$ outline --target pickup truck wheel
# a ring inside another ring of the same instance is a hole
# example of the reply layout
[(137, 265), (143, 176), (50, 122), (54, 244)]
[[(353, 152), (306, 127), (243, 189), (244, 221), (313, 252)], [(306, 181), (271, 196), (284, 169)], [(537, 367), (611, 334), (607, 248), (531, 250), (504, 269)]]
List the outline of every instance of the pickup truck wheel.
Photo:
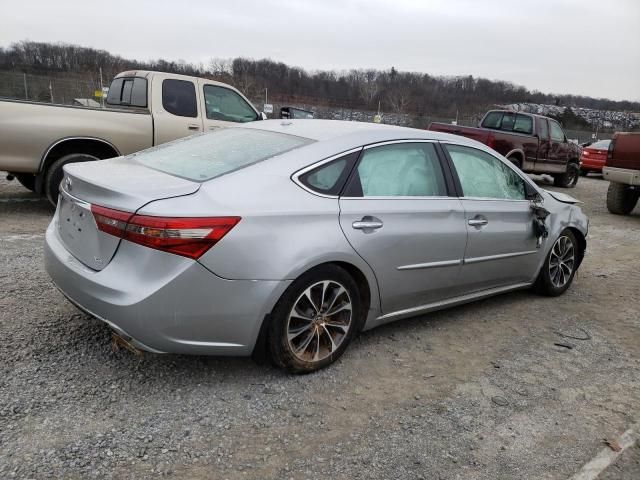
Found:
[(554, 185), (559, 187), (568, 188), (573, 188), (577, 183), (579, 176), (579, 168), (577, 164), (573, 163), (568, 163), (566, 171), (562, 174), (558, 174), (553, 176), (554, 180)]
[(19, 181), (22, 186), (31, 191), (35, 191), (35, 176), (31, 174), (15, 174), (16, 179)]
[(96, 157), (88, 154), (69, 154), (58, 159), (51, 164), (46, 171), (44, 186), (46, 197), (53, 206), (57, 205), (60, 184), (64, 175), (63, 166), (70, 163), (100, 160)]
[(627, 215), (631, 213), (635, 207), (638, 201), (639, 194), (624, 184), (614, 182), (610, 182), (607, 194), (607, 208), (611, 214)]

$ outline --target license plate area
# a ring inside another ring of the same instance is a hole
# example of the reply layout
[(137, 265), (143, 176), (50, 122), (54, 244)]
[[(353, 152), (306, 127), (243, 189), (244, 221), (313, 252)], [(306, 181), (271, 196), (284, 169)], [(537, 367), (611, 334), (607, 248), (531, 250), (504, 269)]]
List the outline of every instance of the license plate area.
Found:
[(108, 264), (116, 250), (120, 239), (99, 231), (91, 211), (91, 204), (71, 195), (61, 188), (59, 198), (57, 227), (60, 239), (70, 253), (85, 265), (95, 270), (101, 270)]

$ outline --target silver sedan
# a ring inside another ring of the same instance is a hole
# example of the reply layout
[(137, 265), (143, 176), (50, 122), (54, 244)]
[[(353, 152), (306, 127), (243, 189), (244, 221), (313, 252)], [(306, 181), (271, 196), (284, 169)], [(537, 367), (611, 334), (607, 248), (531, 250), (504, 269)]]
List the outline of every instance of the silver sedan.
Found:
[(571, 196), (544, 191), (504, 158), (482, 144), (461, 137), (427, 131), (372, 124), (316, 120), (286, 121), (273, 120), (253, 123), (183, 139), (122, 158), (66, 165), (56, 213), (46, 233), (45, 267), (58, 288), (73, 304), (109, 325), (130, 346), (151, 352), (227, 355), (247, 355), (265, 351), (275, 364), (294, 372), (308, 372), (326, 366), (341, 356), (356, 333), (385, 323), (509, 291), (531, 287), (543, 294), (557, 296), (569, 287), (585, 253), (588, 221)]

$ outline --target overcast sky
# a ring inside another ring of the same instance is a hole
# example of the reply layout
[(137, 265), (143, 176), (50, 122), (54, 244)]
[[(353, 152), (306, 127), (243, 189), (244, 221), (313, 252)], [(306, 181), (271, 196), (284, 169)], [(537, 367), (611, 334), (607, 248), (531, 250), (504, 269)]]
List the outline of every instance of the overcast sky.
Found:
[(144, 60), (159, 58), (207, 63), (211, 57), (232, 57), (267, 58), (310, 69), (391, 68), (440, 75), (458, 75), (465, 74), (509, 81), (548, 93), (567, 93), (640, 101), (640, 0), (303, 0), (146, 0), (111, 0), (100, 2), (61, 0), (24, 0), (4, 5), (0, 33), (0, 46), (21, 40), (67, 42), (106, 50), (124, 57)]

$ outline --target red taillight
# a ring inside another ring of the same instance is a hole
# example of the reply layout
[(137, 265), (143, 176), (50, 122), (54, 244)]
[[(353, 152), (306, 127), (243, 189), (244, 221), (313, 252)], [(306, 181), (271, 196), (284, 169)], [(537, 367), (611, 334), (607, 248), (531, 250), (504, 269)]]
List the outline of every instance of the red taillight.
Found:
[(91, 209), (95, 219), (98, 229), (104, 232), (129, 241), (152, 248), (195, 259), (201, 256), (222, 238), (240, 221), (241, 217), (179, 217), (173, 218), (138, 215), (93, 205)]

